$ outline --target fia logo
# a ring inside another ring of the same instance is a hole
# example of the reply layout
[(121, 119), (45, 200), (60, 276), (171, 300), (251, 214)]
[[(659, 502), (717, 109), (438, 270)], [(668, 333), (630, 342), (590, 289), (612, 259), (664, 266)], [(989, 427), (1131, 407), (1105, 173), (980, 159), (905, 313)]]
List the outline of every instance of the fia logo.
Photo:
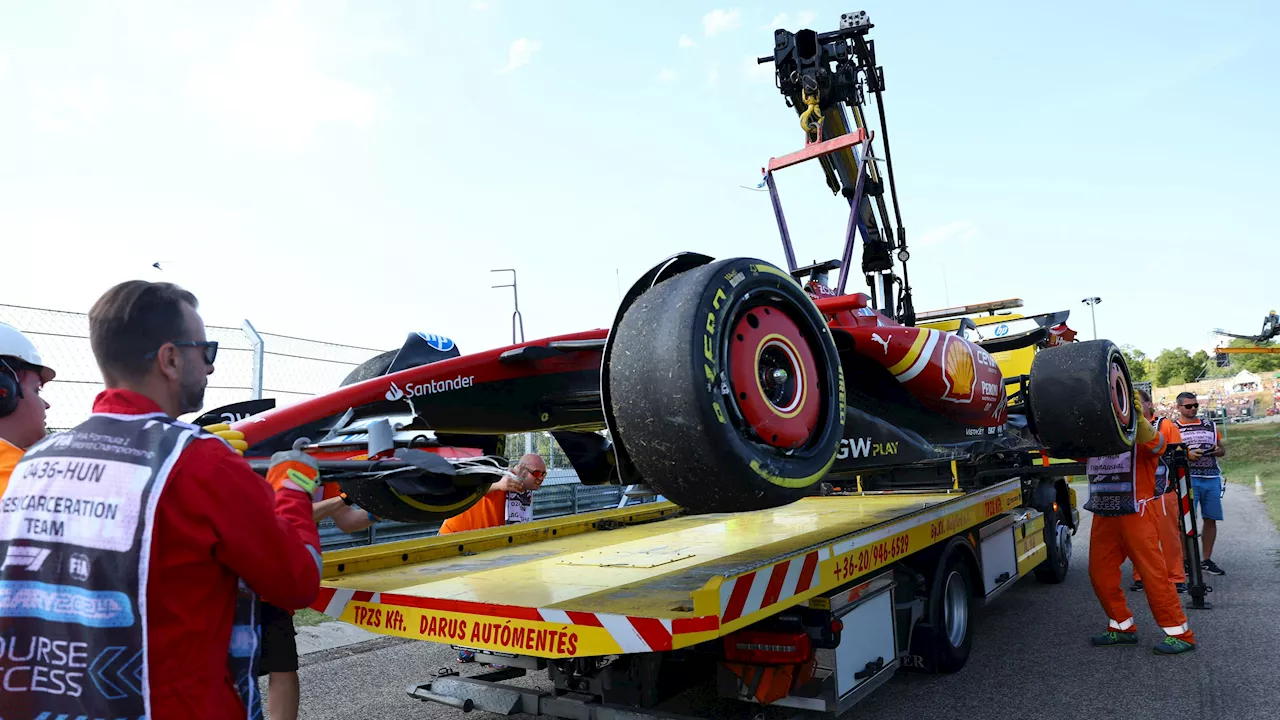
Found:
[(83, 582), (88, 580), (90, 572), (90, 565), (89, 558), (85, 555), (81, 553), (75, 553), (70, 556), (68, 563), (68, 572), (75, 580)]
[(427, 343), (432, 348), (442, 352), (446, 352), (454, 348), (455, 344), (450, 338), (440, 335), (418, 332), (419, 336), (423, 338)]

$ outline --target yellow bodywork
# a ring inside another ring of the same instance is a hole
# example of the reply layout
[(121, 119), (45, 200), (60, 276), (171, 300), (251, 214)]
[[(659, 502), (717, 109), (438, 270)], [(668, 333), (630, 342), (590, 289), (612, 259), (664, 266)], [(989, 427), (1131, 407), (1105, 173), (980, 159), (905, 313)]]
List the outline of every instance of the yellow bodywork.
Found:
[[(1015, 350), (993, 353), (992, 357), (996, 362), (1005, 378), (1015, 377), (1029, 374), (1037, 349), (1032, 346)], [(1027, 316), (1016, 313), (972, 316), (969, 318), (978, 326), (997, 324), (1023, 319)], [(960, 328), (960, 318), (921, 323), (918, 326), (945, 331), (954, 331)], [(1019, 389), (1020, 384), (1013, 384), (1006, 387), (1007, 392), (1012, 393)]]
[[(354, 600), (328, 609), (340, 618), (375, 632), (480, 649), (547, 657), (588, 656), (633, 651), (619, 634), (647, 627), (666, 637), (667, 650), (713, 639), (852, 581), (1022, 505), (1020, 481), (1014, 479), (979, 491), (875, 493), (809, 498), (775, 509), (731, 514), (683, 515), (669, 502), (449, 535), (325, 553), (323, 585)], [(809, 561), (808, 583), (795, 581)]]

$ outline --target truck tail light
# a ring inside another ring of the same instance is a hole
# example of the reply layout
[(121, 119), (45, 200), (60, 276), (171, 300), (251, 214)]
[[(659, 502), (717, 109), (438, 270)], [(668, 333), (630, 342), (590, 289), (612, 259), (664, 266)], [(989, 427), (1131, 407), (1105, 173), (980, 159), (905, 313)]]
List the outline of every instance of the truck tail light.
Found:
[(726, 660), (731, 662), (755, 665), (794, 665), (806, 662), (813, 654), (812, 646), (809, 636), (803, 632), (778, 632), (743, 630), (728, 636), (724, 639)]

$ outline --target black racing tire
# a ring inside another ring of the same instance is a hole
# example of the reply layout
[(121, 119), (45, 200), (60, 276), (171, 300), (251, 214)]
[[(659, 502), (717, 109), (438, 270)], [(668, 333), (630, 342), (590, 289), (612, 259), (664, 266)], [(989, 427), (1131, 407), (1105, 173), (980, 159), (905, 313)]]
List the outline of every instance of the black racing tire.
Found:
[(347, 375), (339, 385), (344, 386), (385, 375), (399, 351), (398, 349), (381, 353), (360, 364)]
[(1065, 515), (1065, 509), (1060, 507), (1056, 510), (1050, 510), (1044, 513), (1044, 538), (1047, 548), (1046, 559), (1033, 569), (1037, 581), (1047, 584), (1059, 584), (1065, 581), (1069, 571), (1072, 552), (1072, 533)]
[[(341, 489), (354, 504), (380, 518), (405, 523), (422, 523), (439, 522), (464, 512), (478, 502), (491, 487), (487, 483), (474, 486), (456, 486), (447, 494), (401, 495), (384, 482), (376, 480), (352, 480), (339, 483)], [(384, 375), (399, 351), (393, 350), (374, 356), (351, 371), (342, 382), (341, 387)]]
[(1119, 348), (1107, 340), (1094, 340), (1044, 349), (1037, 353), (1031, 367), (1028, 397), (1029, 409), (1037, 435), (1047, 450), (1056, 457), (1078, 458), (1116, 455), (1130, 451), (1135, 441), (1140, 410), (1133, 404), (1133, 384), (1127, 364)]
[(973, 577), (970, 566), (965, 560), (958, 547), (954, 547), (939, 560), (930, 587), (928, 602), (929, 609), (928, 620), (931, 627), (931, 647), (934, 657), (934, 669), (941, 673), (953, 673), (959, 671), (966, 663), (971, 651), (974, 625), (973, 608)]
[(825, 319), (799, 285), (783, 271), (758, 259), (734, 258), (710, 263), (675, 276), (644, 292), (626, 312), (616, 328), (608, 378), (615, 430), (644, 480), (680, 506), (694, 512), (734, 512), (782, 506), (810, 494), (834, 463), (844, 431), (846, 402), (843, 370)]

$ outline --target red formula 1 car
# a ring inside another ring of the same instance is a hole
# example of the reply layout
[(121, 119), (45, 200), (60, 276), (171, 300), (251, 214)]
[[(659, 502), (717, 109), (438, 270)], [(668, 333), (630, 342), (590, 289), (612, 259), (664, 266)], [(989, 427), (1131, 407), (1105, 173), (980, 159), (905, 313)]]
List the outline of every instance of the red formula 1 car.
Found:
[[(864, 489), (983, 485), (1030, 472), (1048, 455), (1073, 458), (1121, 453), (1135, 441), (1136, 417), (1128, 368), (1111, 341), (1062, 342), (1066, 312), (1026, 318), (1019, 332), (986, 338), (967, 317), (952, 331), (917, 325), (906, 276), (907, 250), (900, 219), (895, 233), (888, 205), (898, 214), (890, 161), (881, 176), (862, 108), (865, 91), (880, 99), (883, 80), (865, 37), (865, 14), (832, 33), (778, 31), (774, 57), (779, 87), (800, 115), (807, 138), (804, 150), (771, 160), (765, 174), (783, 242), (787, 271), (763, 260), (681, 253), (648, 270), (625, 294), (611, 327), (464, 355), (445, 337), (413, 333), (401, 350), (377, 356), (356, 370), (341, 389), (297, 404), (268, 410), (234, 423), (251, 445), (248, 456), (263, 459), (302, 436), (318, 439), (326, 471), (357, 504), (387, 518), (416, 522), (455, 515), (481, 498), (501, 466), (502, 437), (514, 433), (550, 430), (584, 483), (645, 483), (692, 512), (730, 512), (777, 506), (820, 491), (823, 483), (859, 482)], [(831, 187), (850, 202), (850, 219), (842, 259), (798, 269), (775, 183), (775, 172), (804, 162), (820, 162)], [(1036, 351), (1028, 374), (1005, 372), (992, 356), (1030, 348)], [(863, 238), (862, 272), (872, 293), (846, 292), (856, 238)], [(827, 273), (838, 268), (841, 280), (832, 288)]]

